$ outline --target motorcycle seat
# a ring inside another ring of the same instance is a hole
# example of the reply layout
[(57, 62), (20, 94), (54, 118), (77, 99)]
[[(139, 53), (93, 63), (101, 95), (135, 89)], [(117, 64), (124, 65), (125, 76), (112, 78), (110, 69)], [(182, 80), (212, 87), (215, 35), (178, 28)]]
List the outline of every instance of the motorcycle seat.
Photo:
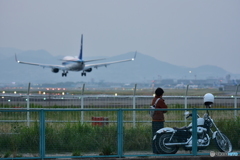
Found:
[(185, 126), (180, 128), (177, 127), (173, 127), (174, 130), (187, 130), (189, 128)]

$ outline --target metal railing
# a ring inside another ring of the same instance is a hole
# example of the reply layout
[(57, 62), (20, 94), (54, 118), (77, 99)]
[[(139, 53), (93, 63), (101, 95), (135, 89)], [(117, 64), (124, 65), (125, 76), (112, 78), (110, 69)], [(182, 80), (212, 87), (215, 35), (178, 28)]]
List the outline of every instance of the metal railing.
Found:
[[(135, 96), (137, 95), (129, 96), (109, 96), (107, 95), (103, 96), (95, 95), (91, 96), (83, 95), (73, 95), (75, 96), (69, 95), (60, 96), (32, 95), (23, 96), (15, 95), (4, 95), (0, 100), (0, 109), (28, 109), (26, 110), (33, 109), (64, 109), (62, 108), (69, 109), (148, 109), (150, 105), (153, 98), (152, 96)], [(164, 96), (165, 102), (170, 109), (175, 108), (183, 109), (200, 108), (204, 108), (203, 101), (203, 96), (190, 96), (184, 95), (186, 96)], [(233, 108), (238, 109), (240, 106), (240, 96), (216, 96), (215, 101), (213, 107), (216, 108), (229, 108), (229, 109)], [(134, 110), (132, 113), (132, 121), (135, 126), (136, 114)], [(26, 118), (28, 121), (28, 126), (31, 119), (31, 113), (27, 112)], [(232, 116), (236, 119), (238, 115), (236, 110), (228, 116)], [(85, 122), (84, 112), (81, 112), (81, 123)]]
[[(175, 154), (165, 155), (167, 154), (153, 154), (151, 150), (151, 121), (145, 121), (150, 118), (148, 114), (149, 109), (36, 109), (24, 110), (20, 109), (16, 110), (0, 110), (0, 157), (3, 159), (21, 159), (32, 158), (36, 159), (57, 158), (77, 158), (100, 157), (121, 157), (170, 156), (188, 156), (209, 155), (211, 150), (218, 152), (212, 144), (209, 149), (202, 151), (197, 151), (197, 114), (201, 114), (207, 110), (203, 109), (190, 108), (188, 110), (192, 112), (192, 120), (186, 121), (192, 124), (193, 130), (192, 134), (193, 138), (193, 147), (190, 153), (182, 149)], [(233, 150), (240, 155), (240, 146), (236, 143), (240, 141), (240, 135), (239, 128), (231, 128), (230, 123), (234, 124), (236, 120), (231, 117), (223, 117), (228, 112), (239, 112), (240, 109), (228, 108), (230, 109), (207, 109), (211, 112), (217, 112), (214, 115), (214, 120), (219, 121), (218, 127), (227, 135), (233, 144)], [(173, 123), (174, 121), (179, 120), (183, 113), (186, 109), (167, 109), (165, 126), (172, 127), (176, 125), (183, 125), (183, 123)], [(98, 122), (102, 124), (106, 121), (92, 121), (91, 117), (100, 112), (102, 116), (110, 115), (107, 125), (99, 125), (93, 122)], [(81, 114), (83, 111), (88, 120), (81, 124)], [(27, 126), (29, 122), (24, 118), (29, 112), (32, 119), (29, 126)], [(132, 112), (136, 112), (136, 125), (131, 120)], [(19, 117), (11, 116), (18, 113)], [(69, 120), (68, 114), (73, 118)], [(236, 123), (239, 123), (239, 115)], [(9, 121), (7, 124), (4, 119)]]

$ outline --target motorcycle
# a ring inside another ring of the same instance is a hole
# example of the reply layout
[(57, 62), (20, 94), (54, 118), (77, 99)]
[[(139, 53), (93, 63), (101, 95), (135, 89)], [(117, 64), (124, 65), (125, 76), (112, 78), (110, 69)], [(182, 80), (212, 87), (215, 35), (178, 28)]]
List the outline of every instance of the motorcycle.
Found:
[[(179, 149), (179, 147), (183, 147), (186, 150), (192, 150), (192, 123), (188, 124), (190, 125), (180, 128), (172, 127), (174, 128), (166, 127), (158, 130), (153, 138), (154, 143), (159, 154), (175, 154)], [(212, 135), (212, 137), (213, 141), (214, 140), (217, 147), (220, 152), (231, 152), (232, 150), (232, 145), (228, 137), (219, 130), (213, 120), (210, 116), (208, 111), (208, 109), (202, 118), (198, 114), (197, 117), (197, 149), (199, 150), (203, 150), (205, 149), (209, 146), (211, 139), (209, 135), (210, 131)], [(210, 108), (214, 101), (214, 96), (210, 93), (208, 93), (204, 95), (204, 103), (206, 107), (206, 108)], [(187, 110), (185, 113), (186, 119), (192, 116)], [(210, 128), (214, 127), (216, 131), (214, 131)]]

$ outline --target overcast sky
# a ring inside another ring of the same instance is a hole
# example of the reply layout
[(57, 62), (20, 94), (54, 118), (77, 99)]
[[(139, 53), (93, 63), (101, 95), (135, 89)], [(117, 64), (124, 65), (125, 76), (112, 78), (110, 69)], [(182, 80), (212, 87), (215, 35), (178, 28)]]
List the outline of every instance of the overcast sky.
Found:
[(54, 55), (64, 55), (78, 56), (80, 45), (80, 35), (84, 34), (84, 56), (90, 57), (95, 56), (114, 56), (137, 50), (139, 52), (156, 58), (162, 61), (177, 65), (191, 67), (197, 67), (203, 65), (216, 65), (230, 72), (240, 74), (240, 0), (93, 0), (43, 0), (39, 1), (25, 0), (18, 1), (6, 0), (0, 0), (0, 47), (12, 47), (24, 50), (36, 50), (43, 49)]

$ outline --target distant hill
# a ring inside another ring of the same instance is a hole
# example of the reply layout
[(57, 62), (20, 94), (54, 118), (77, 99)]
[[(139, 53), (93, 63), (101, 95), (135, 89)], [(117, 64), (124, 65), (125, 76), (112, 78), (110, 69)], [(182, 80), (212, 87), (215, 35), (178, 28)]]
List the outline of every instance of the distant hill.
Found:
[[(69, 72), (67, 77), (62, 77), (61, 72), (57, 73), (53, 73), (49, 68), (44, 69), (40, 67), (36, 66), (27, 65), (15, 63), (15, 59), (14, 54), (17, 53), (18, 59), (24, 61), (49, 64), (61, 64), (60, 56), (54, 57), (48, 52), (44, 50), (35, 50), (23, 51), (13, 48), (0, 48), (0, 64), (1, 70), (0, 72), (1, 76), (0, 83), (7, 83), (11, 82), (26, 83), (30, 82), (33, 83), (44, 83), (67, 82), (67, 81), (74, 82), (82, 82), (93, 81), (97, 82), (101, 81), (110, 82), (136, 83), (141, 82), (151, 82), (152, 80), (160, 78), (165, 79), (169, 78), (180, 79), (191, 79), (195, 78), (199, 79), (203, 79), (211, 77), (213, 78), (220, 77), (224, 77), (230, 73), (219, 67), (208, 65), (193, 68), (178, 66), (158, 60), (150, 56), (141, 53), (137, 53), (137, 56), (135, 61), (110, 65), (106, 68), (102, 67), (93, 70), (92, 72), (88, 73), (86, 77), (82, 77), (80, 72)], [(98, 63), (106, 61), (112, 61), (132, 58), (134, 54), (133, 52), (128, 52), (130, 53), (122, 54), (117, 56), (111, 57), (106, 60), (102, 61), (92, 62), (93, 63)], [(86, 57), (85, 60), (98, 58), (100, 57)]]

